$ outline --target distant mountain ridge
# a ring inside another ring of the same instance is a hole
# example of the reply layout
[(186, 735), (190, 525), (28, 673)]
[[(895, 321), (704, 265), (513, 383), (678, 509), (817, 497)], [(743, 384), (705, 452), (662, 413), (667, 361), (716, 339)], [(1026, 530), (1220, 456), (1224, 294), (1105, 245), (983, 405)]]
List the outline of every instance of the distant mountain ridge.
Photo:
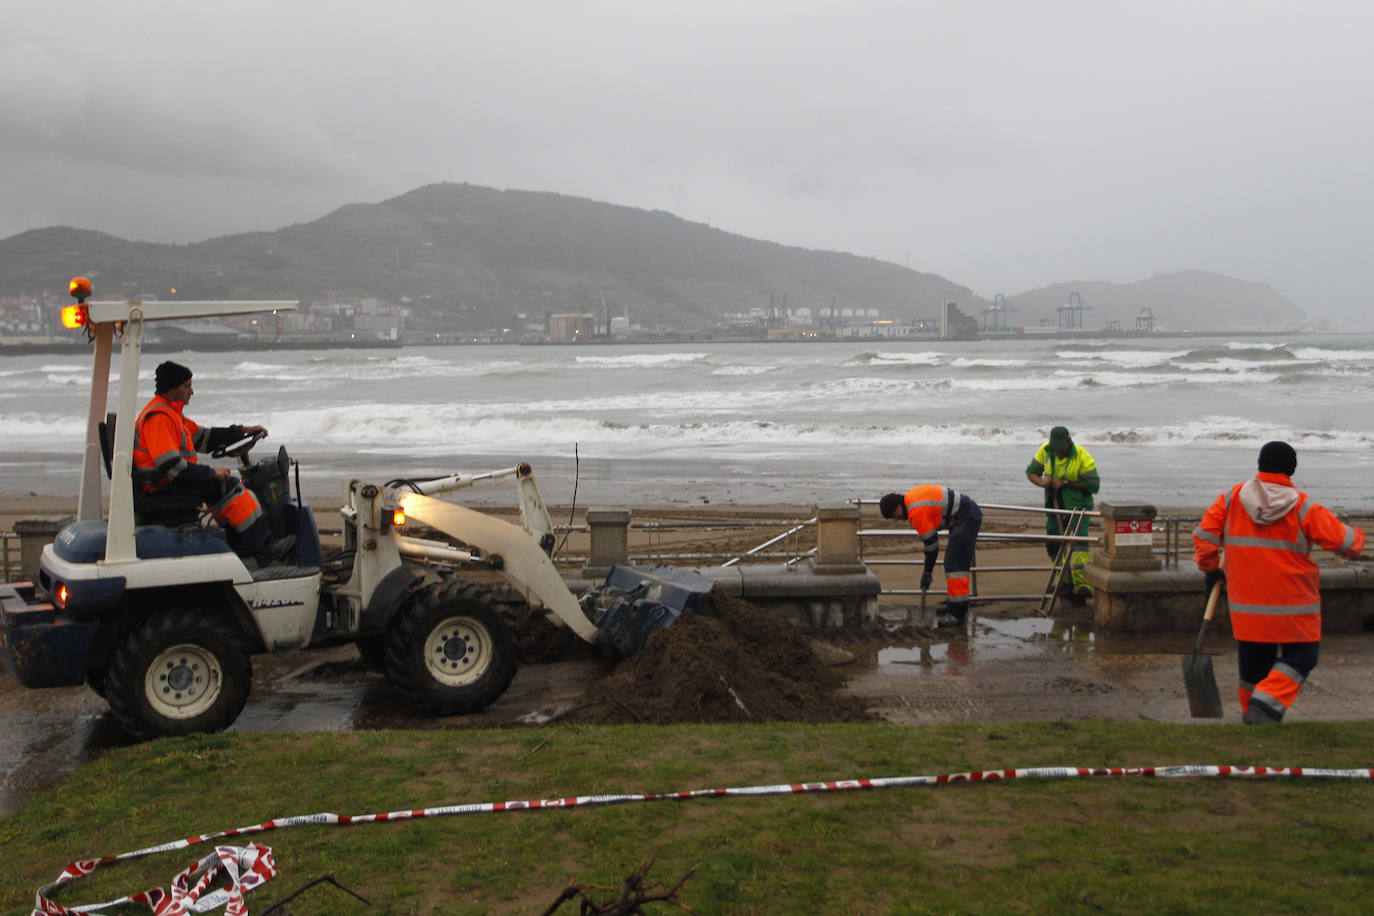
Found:
[[(32, 230), (0, 241), (0, 295), (28, 294), (60, 287), (71, 274), (90, 274), (100, 296), (166, 296), (175, 288), (179, 298), (298, 298), (310, 302), (336, 295), (410, 303), (419, 314), (441, 318), (456, 328), (492, 327), (570, 310), (623, 315), (646, 327), (690, 328), (713, 324), (725, 314), (758, 309), (808, 307), (814, 316), (833, 308), (875, 308), (901, 322), (937, 316), (941, 301), (955, 301), (966, 314), (980, 316), (994, 304), (951, 280), (878, 260), (751, 239), (667, 214), (545, 192), (500, 190), (465, 184), (445, 183), (426, 186), (377, 204), (348, 204), (312, 222), (181, 245), (126, 241), (100, 232), (63, 227)], [(1039, 326), (1076, 292), (1087, 307), (1082, 313), (1084, 327), (1104, 327), (1109, 319), (1133, 329), (1137, 313), (1148, 306), (1169, 329), (1243, 327), (1256, 323), (1297, 327), (1306, 316), (1264, 283), (1247, 283), (1197, 270), (1124, 285), (1091, 282), (1058, 285), (1007, 297), (1007, 325)]]
[(1198, 269), (1157, 275), (1131, 284), (1090, 281), (1058, 284), (1008, 297), (1009, 306), (1015, 310), (1007, 317), (1010, 325), (1039, 323), (1022, 318), (1026, 314), (1059, 321), (1059, 308), (1069, 304), (1075, 292), (1082, 307), (1082, 327), (1106, 327), (1109, 321), (1117, 321), (1122, 329), (1131, 330), (1147, 318), (1157, 331), (1210, 330), (1297, 330), (1309, 324), (1308, 315), (1266, 283), (1242, 281)]

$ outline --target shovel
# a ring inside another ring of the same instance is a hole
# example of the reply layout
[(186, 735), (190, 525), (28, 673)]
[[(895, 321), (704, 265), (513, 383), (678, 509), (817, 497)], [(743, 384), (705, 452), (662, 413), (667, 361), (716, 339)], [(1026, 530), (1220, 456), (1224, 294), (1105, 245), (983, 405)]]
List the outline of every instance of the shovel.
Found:
[(1193, 652), (1182, 659), (1182, 667), (1191, 716), (1195, 718), (1223, 718), (1222, 706), (1210, 656), (1201, 653), (1208, 625), (1214, 615), (1221, 589), (1221, 583), (1217, 582), (1213, 586), (1208, 597), (1206, 609)]
[(909, 608), (904, 621), (904, 625), (911, 626), (926, 626), (926, 604), (927, 590), (923, 588), (921, 591), (921, 596), (919, 612), (919, 616), (914, 615)]

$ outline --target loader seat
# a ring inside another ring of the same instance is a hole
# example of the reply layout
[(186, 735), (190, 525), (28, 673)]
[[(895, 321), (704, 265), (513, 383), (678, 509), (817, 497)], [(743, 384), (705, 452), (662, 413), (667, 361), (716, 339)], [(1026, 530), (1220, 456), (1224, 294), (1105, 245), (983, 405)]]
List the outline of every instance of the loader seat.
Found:
[[(225, 532), (221, 530), (172, 530), (159, 526), (138, 526), (134, 531), (136, 555), (141, 559), (153, 559), (231, 553)], [(101, 519), (75, 522), (65, 527), (53, 544), (54, 553), (60, 558), (72, 563), (95, 563), (103, 559), (106, 552), (107, 523)]]
[[(199, 527), (200, 511), (205, 502), (197, 497), (184, 496), (151, 498), (137, 487), (133, 487), (133, 501), (135, 525), (162, 525), (170, 527), (193, 525)], [(101, 455), (107, 476), (112, 479), (112, 462), (117, 415), (112, 412), (107, 414), (103, 422), (98, 423), (98, 436)]]
[(133, 498), (134, 519), (136, 525), (160, 525), (170, 527), (203, 527), (200, 522), (202, 510), (206, 504), (202, 498), (191, 496), (175, 496), (151, 497), (136, 489)]

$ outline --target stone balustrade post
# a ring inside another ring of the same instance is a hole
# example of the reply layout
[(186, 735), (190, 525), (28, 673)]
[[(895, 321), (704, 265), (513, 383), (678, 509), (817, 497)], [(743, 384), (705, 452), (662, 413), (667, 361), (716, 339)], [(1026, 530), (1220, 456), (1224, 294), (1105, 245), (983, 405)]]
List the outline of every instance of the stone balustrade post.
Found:
[(813, 571), (819, 575), (849, 574), (867, 571), (860, 557), (858, 530), (860, 521), (860, 510), (857, 505), (814, 506), (817, 521), (817, 551), (812, 560)]
[(628, 564), (628, 528), (631, 518), (631, 510), (600, 507), (587, 509), (585, 516), (589, 531), (590, 543), (588, 559), (581, 573), (583, 578), (603, 578), (609, 574), (613, 566)]
[(1153, 521), (1157, 513), (1153, 505), (1141, 503), (1103, 503), (1099, 504), (1104, 533), (1102, 549), (1092, 551), (1091, 563), (1113, 571), (1149, 571), (1162, 569), (1162, 562), (1153, 555)]

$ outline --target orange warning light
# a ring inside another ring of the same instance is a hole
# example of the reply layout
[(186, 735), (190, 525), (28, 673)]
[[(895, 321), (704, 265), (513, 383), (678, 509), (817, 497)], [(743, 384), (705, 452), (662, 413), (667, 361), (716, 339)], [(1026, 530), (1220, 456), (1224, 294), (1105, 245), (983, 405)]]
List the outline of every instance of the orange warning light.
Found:
[(89, 326), (89, 316), (86, 304), (62, 307), (61, 316), (63, 326), (70, 329)]
[(91, 294), (92, 290), (91, 281), (85, 277), (74, 277), (69, 284), (69, 294), (83, 304)]

